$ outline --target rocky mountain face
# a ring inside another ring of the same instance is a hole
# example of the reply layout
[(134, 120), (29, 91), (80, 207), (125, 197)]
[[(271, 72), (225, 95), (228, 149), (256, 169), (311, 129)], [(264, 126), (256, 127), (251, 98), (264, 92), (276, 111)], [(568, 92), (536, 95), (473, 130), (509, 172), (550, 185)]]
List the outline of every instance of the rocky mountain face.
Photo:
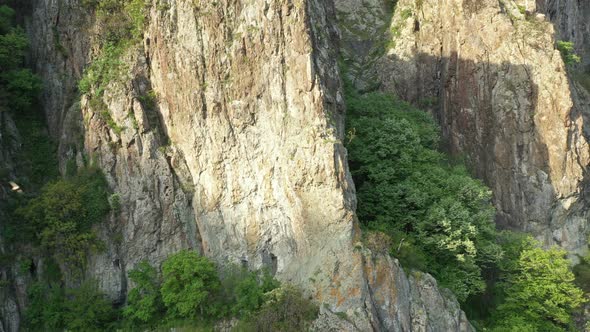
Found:
[[(387, 14), (380, 8), (387, 8), (389, 1), (374, 0), (362, 10), (356, 11), (355, 1), (341, 0), (336, 2), (352, 81), (362, 89), (371, 84), (431, 111), (440, 124), (447, 151), (466, 160), (476, 176), (484, 180), (493, 190), (498, 222), (505, 227), (526, 231), (535, 235), (547, 245), (558, 244), (571, 252), (574, 259), (588, 250), (587, 172), (590, 159), (587, 130), (588, 93), (568, 76), (568, 71), (555, 47), (556, 39), (574, 40), (582, 57), (586, 59), (588, 13), (586, 3), (571, 1), (548, 1), (537, 5), (534, 1), (460, 0), (430, 1), (398, 0), (393, 17)], [(375, 11), (378, 25), (366, 21), (364, 10)], [(368, 73), (364, 67), (376, 68)]]
[[(61, 172), (71, 165), (97, 164), (104, 172), (113, 191), (121, 198), (121, 208), (97, 228), (107, 250), (92, 256), (87, 272), (116, 303), (123, 304), (130, 285), (126, 273), (143, 259), (158, 265), (171, 253), (190, 247), (222, 264), (239, 264), (254, 269), (267, 266), (280, 280), (296, 284), (322, 305), (319, 319), (314, 324), (315, 330), (466, 331), (473, 330), (455, 299), (428, 274), (404, 272), (395, 258), (364, 248), (355, 215), (356, 199), (343, 145), (345, 108), (337, 60), (341, 44), (347, 74), (359, 90), (382, 89), (431, 111), (440, 124), (448, 152), (467, 160), (473, 171), (492, 188), (500, 225), (533, 233), (547, 245), (558, 244), (574, 254), (586, 253), (588, 243), (587, 172), (590, 159), (587, 118), (590, 107), (590, 93), (570, 74), (555, 46), (556, 40), (573, 40), (583, 62), (576, 68), (582, 71), (590, 62), (589, 3), (582, 1), (540, 0), (398, 0), (376, 0), (152, 1), (142, 41), (122, 54), (123, 72), (107, 86), (101, 101), (107, 106), (110, 122), (87, 96), (80, 96), (76, 85), (99, 51), (101, 34), (93, 12), (75, 0), (33, 0), (33, 13), (27, 25), (32, 47), (31, 61), (45, 83), (42, 102), (51, 135), (57, 140)], [(27, 279), (18, 277), (15, 266), (1, 265), (0, 272), (11, 287), (0, 287), (0, 331), (17, 331), (25, 301)], [(19, 139), (3, 144), (7, 136), (18, 138), (17, 129), (5, 115), (0, 126), (0, 168), (11, 174)], [(0, 199), (11, 188), (1, 184)]]
[[(254, 269), (267, 266), (281, 281), (294, 283), (323, 306), (314, 327), (318, 330), (468, 331), (473, 330), (452, 294), (438, 288), (435, 280), (426, 274), (406, 274), (396, 260), (363, 247), (355, 214), (355, 193), (342, 143), (345, 109), (338, 69), (338, 35), (333, 1), (306, 0), (222, 1), (217, 2), (184, 0), (153, 1), (143, 39), (122, 56), (125, 70), (107, 86), (102, 100), (108, 109), (110, 122), (86, 96), (79, 98), (76, 86), (88, 64), (96, 58), (101, 33), (92, 13), (76, 0), (35, 0), (28, 27), (32, 48), (31, 60), (46, 84), (42, 99), (50, 131), (58, 143), (61, 170), (72, 164), (96, 163), (104, 172), (111, 188), (120, 198), (122, 208), (97, 229), (107, 249), (91, 258), (87, 272), (114, 301), (124, 303), (129, 285), (126, 273), (143, 259), (158, 266), (170, 253), (190, 247), (223, 264), (239, 264)], [(2, 314), (2, 324), (9, 332), (16, 329), (7, 323), (9, 315)]]

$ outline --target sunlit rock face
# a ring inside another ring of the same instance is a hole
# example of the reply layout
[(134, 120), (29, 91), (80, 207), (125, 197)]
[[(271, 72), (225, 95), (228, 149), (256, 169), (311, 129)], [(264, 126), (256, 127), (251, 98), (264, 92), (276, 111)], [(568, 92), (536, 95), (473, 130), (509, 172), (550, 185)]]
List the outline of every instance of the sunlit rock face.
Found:
[[(441, 126), (445, 148), (454, 155), (465, 159), (475, 175), (485, 181), (493, 190), (498, 222), (503, 227), (526, 231), (535, 235), (547, 245), (557, 244), (567, 249), (575, 260), (587, 250), (588, 210), (584, 193), (587, 187), (585, 176), (590, 158), (587, 137), (588, 98), (585, 92), (573, 86), (559, 52), (555, 48), (556, 39), (554, 26), (533, 1), (458, 0), (430, 1), (399, 0), (393, 15), (380, 36), (385, 39), (380, 50), (373, 47), (373, 58), (354, 67), (375, 63), (378, 78), (376, 86), (383, 91), (396, 93), (400, 97), (432, 112)], [(340, 5), (339, 22), (362, 22), (362, 16), (356, 18), (354, 10), (347, 12), (347, 6)], [(353, 44), (358, 45), (364, 34), (362, 24), (355, 24), (346, 31), (357, 31)], [(374, 7), (388, 2), (373, 0)], [(345, 37), (344, 44), (352, 43)], [(345, 4), (353, 1), (340, 0)]]
[(267, 267), (282, 281), (295, 284), (322, 305), (319, 319), (314, 325), (317, 330), (468, 331), (472, 329), (452, 294), (440, 290), (429, 275), (407, 276), (395, 259), (369, 252), (360, 242), (360, 233), (355, 216), (356, 198), (342, 142), (345, 108), (337, 63), (339, 52), (334, 3), (320, 0), (215, 1), (171, 0), (164, 6), (152, 4), (143, 39), (123, 55), (124, 68), (119, 78), (109, 83), (102, 99), (113, 123), (108, 123), (98, 107), (87, 96), (77, 97), (76, 84), (100, 48), (100, 27), (95, 24), (93, 13), (81, 7), (78, 0), (35, 0), (29, 27), (32, 49), (31, 61), (46, 83), (42, 99), (51, 134), (58, 140), (61, 171), (72, 161), (79, 165), (94, 163), (103, 170), (113, 191), (119, 195), (123, 206), (98, 228), (107, 250), (92, 256), (87, 272), (113, 300), (123, 304), (130, 284), (126, 273), (143, 259), (158, 265), (170, 254), (184, 248), (195, 249), (221, 264), (239, 264), (253, 269)]

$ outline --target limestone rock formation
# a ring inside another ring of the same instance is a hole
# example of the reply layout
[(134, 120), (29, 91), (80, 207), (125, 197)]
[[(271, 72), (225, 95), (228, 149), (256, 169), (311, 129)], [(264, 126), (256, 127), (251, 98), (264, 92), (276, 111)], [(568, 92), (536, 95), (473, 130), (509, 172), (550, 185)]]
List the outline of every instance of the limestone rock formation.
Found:
[[(499, 223), (506, 227), (533, 233), (547, 245), (557, 244), (568, 250), (574, 259), (587, 251), (587, 237), (590, 232), (585, 198), (587, 170), (590, 158), (587, 136), (586, 108), (578, 102), (560, 54), (555, 48), (555, 31), (552, 23), (543, 15), (535, 13), (536, 5), (533, 1), (460, 0), (438, 1), (399, 0), (386, 33), (383, 52), (371, 61), (378, 63), (379, 87), (431, 111), (440, 124), (447, 149), (455, 155), (464, 157), (477, 176), (483, 179), (493, 190)], [(340, 5), (339, 16), (349, 19), (354, 12), (344, 12), (348, 6)], [(353, 3), (346, 0), (340, 3)]]
[[(144, 258), (158, 266), (169, 254), (183, 248), (193, 248), (222, 264), (237, 263), (253, 268), (268, 267), (279, 279), (299, 285), (322, 306), (322, 315), (315, 325), (317, 330), (472, 331), (471, 326), (452, 295), (439, 289), (431, 276), (419, 274), (407, 276), (395, 259), (371, 253), (360, 244), (360, 232), (355, 218), (356, 198), (342, 143), (345, 106), (336, 62), (338, 51), (333, 1), (308, 0), (216, 1), (170, 0), (164, 6), (153, 0), (143, 41), (123, 54), (124, 72), (107, 86), (102, 100), (112, 121), (106, 121), (102, 110), (85, 95), (78, 99), (77, 83), (88, 64), (95, 58), (100, 44), (92, 13), (76, 0), (33, 0), (33, 16), (28, 25), (32, 48), (31, 60), (46, 83), (42, 99), (51, 134), (58, 140), (60, 165), (94, 163), (103, 170), (113, 191), (120, 197), (122, 206), (97, 228), (108, 249), (92, 257), (87, 272), (114, 301), (124, 303), (128, 287), (127, 271)], [(14, 330), (3, 321), (4, 329)]]

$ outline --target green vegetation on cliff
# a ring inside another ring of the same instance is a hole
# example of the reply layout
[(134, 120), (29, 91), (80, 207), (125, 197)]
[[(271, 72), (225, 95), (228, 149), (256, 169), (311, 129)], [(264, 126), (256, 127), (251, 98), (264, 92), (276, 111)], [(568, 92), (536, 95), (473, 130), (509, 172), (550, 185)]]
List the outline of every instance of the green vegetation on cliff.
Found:
[(13, 234), (27, 234), (33, 237), (29, 243), (37, 244), (46, 253), (50, 255), (69, 270), (83, 269), (87, 253), (100, 247), (100, 243), (92, 230), (93, 225), (100, 222), (109, 213), (108, 192), (106, 181), (100, 172), (93, 168), (82, 169), (76, 176), (49, 183), (43, 187), (39, 196), (33, 198), (23, 206), (18, 208), (15, 213), (17, 223), (10, 225)]
[(25, 315), (27, 328), (34, 331), (55, 330), (92, 331), (115, 330), (142, 330), (163, 327), (189, 326), (193, 328), (198, 327), (208, 330), (219, 320), (236, 318), (240, 320), (235, 330), (242, 331), (303, 331), (317, 315), (317, 308), (296, 289), (288, 285), (283, 285), (264, 272), (257, 271), (251, 272), (240, 268), (226, 269), (220, 274), (214, 263), (192, 251), (181, 251), (167, 258), (162, 265), (162, 273), (146, 262), (141, 262), (128, 275), (135, 285), (129, 292), (127, 305), (120, 309), (115, 309), (105, 295), (100, 292), (95, 281), (85, 281), (80, 287), (64, 290), (52, 284), (38, 283), (29, 288), (29, 306)]
[[(347, 91), (348, 118), (347, 124), (350, 167), (357, 189), (359, 218), (366, 231), (367, 245), (375, 250), (383, 251), (383, 246), (407, 268), (420, 270), (431, 273), (443, 287), (447, 287), (455, 294), (474, 323), (482, 330), (505, 331), (566, 331), (573, 327), (573, 315), (585, 301), (583, 292), (574, 283), (575, 278), (565, 252), (556, 248), (545, 250), (529, 237), (510, 232), (498, 232), (495, 227), (491, 193), (481, 182), (470, 177), (464, 166), (451, 162), (439, 149), (438, 129), (431, 116), (392, 96), (375, 92), (361, 95), (348, 86)], [(578, 276), (585, 272), (578, 269)]]
[(581, 60), (580, 56), (578, 56), (575, 52), (574, 44), (573, 42), (565, 41), (557, 41), (557, 48), (560, 52), (562, 56), (564, 62), (567, 66), (571, 66), (580, 62)]
[(518, 256), (507, 259), (509, 264), (502, 265), (499, 289), (504, 299), (493, 313), (492, 323), (496, 326), (495, 331), (520, 330), (543, 331), (561, 331), (573, 325), (572, 314), (584, 301), (584, 292), (573, 284), (575, 278), (572, 272), (564, 250), (553, 248), (545, 250), (528, 241)]
[(119, 133), (124, 129), (117, 124), (112, 117), (103, 99), (105, 90), (109, 84), (120, 81), (127, 69), (121, 59), (127, 50), (140, 42), (146, 22), (150, 2), (145, 0), (107, 0), (103, 1), (91, 0), (85, 0), (81, 3), (89, 10), (94, 10), (99, 30), (98, 37), (101, 45), (101, 49), (86, 70), (78, 85), (79, 91), (83, 94), (88, 95), (90, 106), (110, 128)]
[(462, 302), (470, 295), (482, 292), (486, 288), (481, 269), (498, 262), (502, 255), (502, 250), (495, 240), (494, 209), (490, 203), (491, 193), (484, 185), (470, 177), (464, 167), (452, 164), (437, 150), (439, 141), (438, 130), (430, 116), (390, 96), (378, 93), (358, 95), (353, 91), (348, 92), (348, 127), (356, 133), (348, 145), (352, 173), (355, 180), (359, 202), (358, 216), (367, 229), (386, 233), (393, 239), (392, 254), (400, 259), (403, 265), (432, 273), (443, 286), (450, 288)]

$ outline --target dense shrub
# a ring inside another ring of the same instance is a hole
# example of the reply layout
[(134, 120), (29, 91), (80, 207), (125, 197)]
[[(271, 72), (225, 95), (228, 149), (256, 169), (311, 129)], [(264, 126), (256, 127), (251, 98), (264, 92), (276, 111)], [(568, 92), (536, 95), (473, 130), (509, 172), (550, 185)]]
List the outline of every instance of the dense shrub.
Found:
[(100, 292), (95, 281), (90, 280), (83, 283), (77, 288), (64, 290), (58, 287), (40, 283), (32, 284), (28, 292), (29, 304), (25, 313), (25, 325), (29, 330), (36, 331), (61, 330), (80, 331), (101, 331), (110, 330), (117, 317), (111, 303), (102, 292)]
[(67, 330), (76, 331), (103, 331), (110, 330), (117, 318), (117, 312), (113, 309), (111, 301), (99, 290), (96, 282), (92, 280), (84, 282), (79, 288), (70, 289), (66, 291), (65, 312), (64, 319), (66, 323), (65, 326)]
[(1, 5), (0, 8), (0, 34), (5, 34), (10, 31), (10, 30), (14, 25), (14, 21), (15, 13), (14, 9), (10, 8), (10, 7), (5, 5)]
[[(494, 210), (490, 202), (490, 191), (478, 181), (471, 178), (463, 166), (451, 164), (438, 150), (438, 130), (430, 116), (393, 97), (378, 93), (360, 95), (348, 89), (348, 145), (351, 169), (358, 191), (358, 215), (366, 230), (389, 235), (365, 236), (368, 245), (381, 251), (383, 243), (390, 247), (390, 253), (399, 258), (403, 265), (432, 273), (443, 286), (450, 288), (476, 323), (497, 331), (553, 331), (564, 330), (572, 324), (572, 316), (583, 301), (583, 292), (575, 286), (573, 274), (563, 251), (555, 249), (544, 250), (530, 237), (510, 232), (497, 233), (494, 223)], [(587, 273), (585, 266), (580, 264), (576, 270), (580, 281)]]
[(487, 328), (493, 331), (562, 331), (569, 330), (572, 322), (572, 316), (582, 302), (582, 292), (573, 281), (574, 277), (564, 251), (554, 248), (547, 250), (541, 249), (538, 243), (528, 235), (504, 231), (499, 235), (499, 242), (504, 250), (504, 255), (495, 268), (487, 270), (488, 289), (485, 294), (473, 297), (464, 305), (470, 319), (482, 329)]
[(166, 260), (162, 266), (163, 280), (161, 291), (163, 301), (168, 311), (168, 315), (172, 317), (183, 318), (206, 317), (212, 313), (213, 294), (219, 290), (220, 284), (215, 265), (205, 257), (201, 256), (194, 252), (185, 250), (171, 256)]
[(460, 300), (465, 300), (469, 295), (483, 291), (486, 286), (481, 274), (482, 267), (491, 265), (501, 257), (502, 251), (495, 241), (494, 209), (490, 202), (491, 192), (480, 182), (471, 178), (464, 167), (451, 165), (442, 154), (437, 151), (439, 139), (437, 126), (429, 115), (387, 95), (378, 93), (361, 95), (349, 90), (347, 99), (349, 111), (348, 126), (350, 140), (348, 145), (351, 169), (357, 189), (359, 203), (357, 212), (361, 221), (367, 229), (380, 231), (390, 235), (393, 240), (392, 254), (400, 259), (404, 265), (425, 270), (432, 273), (442, 285), (450, 288)]
[(580, 263), (576, 265), (573, 269), (574, 274), (576, 278), (576, 284), (581, 288), (587, 293), (590, 294), (590, 255), (582, 258)]
[(25, 54), (28, 46), (28, 40), (23, 29), (14, 26), (14, 11), (10, 8), (6, 6), (0, 6), (0, 108), (11, 111), (18, 114), (25, 111), (29, 111), (36, 97), (39, 93), (41, 88), (41, 80), (28, 69), (23, 68)]
[(52, 182), (43, 187), (39, 196), (32, 199), (25, 205), (16, 210), (16, 213), (22, 220), (18, 227), (23, 227), (24, 231), (35, 234), (35, 241), (58, 261), (73, 270), (83, 268), (88, 250), (97, 249), (100, 244), (90, 226), (101, 221), (109, 211), (107, 183), (102, 174), (95, 168), (82, 169), (79, 174), (72, 178)]
[(247, 269), (234, 266), (225, 269), (222, 274), (220, 291), (216, 296), (217, 301), (220, 303), (218, 316), (223, 317), (229, 317), (246, 318), (259, 309), (264, 302), (267, 293), (279, 287), (280, 283), (269, 274), (266, 270), (258, 271), (248, 271)]
[(197, 321), (206, 325), (211, 324), (217, 320), (227, 318), (249, 319), (255, 316), (268, 300), (271, 292), (279, 287), (280, 283), (264, 270), (252, 271), (234, 266), (227, 267), (221, 271), (221, 278), (214, 264), (210, 260), (191, 251), (181, 251), (165, 259), (162, 268), (161, 280), (156, 269), (144, 261), (128, 274), (135, 285), (129, 293), (127, 306), (123, 310), (123, 316), (128, 320), (124, 325), (139, 327), (161, 325), (162, 320), (168, 322), (164, 325), (173, 327), (180, 321), (184, 325)]
[(494, 315), (494, 320), (501, 327), (506, 325), (505, 320), (513, 320), (517, 318), (525, 322), (527, 326), (533, 326), (538, 331), (560, 331), (564, 330), (573, 324), (572, 315), (585, 301), (583, 291), (573, 284), (575, 278), (564, 250), (556, 248), (545, 250), (535, 245), (529, 245), (534, 242), (529, 240), (520, 253), (519, 258), (505, 265), (504, 276), (500, 286), (505, 296), (504, 302), (498, 306), (498, 310)]
[(25, 32), (20, 28), (12, 28), (7, 33), (0, 35), (0, 68), (2, 72), (6, 72), (20, 68), (23, 63), (26, 50), (28, 46), (28, 41)]
[(7, 101), (7, 106), (12, 110), (19, 112), (27, 111), (31, 108), (37, 96), (40, 92), (42, 87), (41, 82), (38, 76), (32, 73), (32, 71), (28, 69), (21, 69), (19, 70), (14, 70), (3, 73), (0, 76), (0, 80), (5, 88), (5, 92), (10, 96), (10, 100)]
[(276, 289), (268, 293), (264, 303), (259, 311), (240, 325), (237, 330), (265, 332), (282, 331), (287, 332), (291, 331), (295, 332), (308, 330), (310, 323), (318, 316), (318, 309), (312, 302), (304, 298), (302, 292), (291, 286), (285, 286)]
[(31, 285), (28, 289), (28, 298), (29, 302), (24, 315), (25, 326), (32, 331), (55, 330), (62, 329), (65, 325), (65, 296), (61, 287), (51, 286), (44, 283), (38, 282)]
[(162, 317), (164, 310), (164, 305), (161, 298), (160, 289), (161, 284), (156, 269), (144, 261), (139, 263), (137, 267), (129, 272), (129, 278), (136, 286), (128, 292), (128, 301), (127, 305), (123, 310), (123, 314), (133, 325), (152, 324), (157, 320)]

